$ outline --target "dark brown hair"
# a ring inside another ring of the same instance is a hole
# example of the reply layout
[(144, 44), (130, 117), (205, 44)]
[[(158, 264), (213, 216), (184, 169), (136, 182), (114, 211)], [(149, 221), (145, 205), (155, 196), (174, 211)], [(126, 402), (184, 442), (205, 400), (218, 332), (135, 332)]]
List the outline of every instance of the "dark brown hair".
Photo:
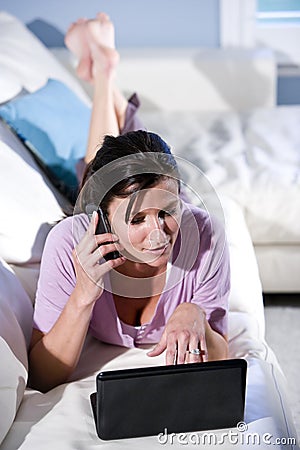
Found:
[[(81, 203), (81, 211), (85, 211), (86, 204), (89, 203), (101, 206), (104, 212), (107, 212), (109, 204), (114, 197), (126, 197), (131, 194), (140, 190), (154, 186), (167, 177), (172, 177), (177, 181), (180, 189), (179, 175), (176, 162), (171, 153), (170, 148), (162, 138), (154, 133), (140, 130), (127, 133), (118, 137), (106, 136), (102, 145), (96, 154), (94, 159), (87, 165), (84, 175), (79, 196), (84, 192)], [(115, 184), (114, 179), (118, 180)]]

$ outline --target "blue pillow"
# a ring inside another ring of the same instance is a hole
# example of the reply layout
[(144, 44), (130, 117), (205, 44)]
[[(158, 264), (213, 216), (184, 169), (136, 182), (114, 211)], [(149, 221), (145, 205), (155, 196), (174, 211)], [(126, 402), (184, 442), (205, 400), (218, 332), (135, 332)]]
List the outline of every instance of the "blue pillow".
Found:
[(42, 162), (67, 189), (74, 193), (78, 185), (76, 173), (76, 164), (79, 159), (84, 157), (86, 150), (91, 110), (65, 85), (56, 79), (49, 79), (46, 85), (37, 91), (15, 99), (0, 107), (0, 115), (25, 143), (29, 146)]

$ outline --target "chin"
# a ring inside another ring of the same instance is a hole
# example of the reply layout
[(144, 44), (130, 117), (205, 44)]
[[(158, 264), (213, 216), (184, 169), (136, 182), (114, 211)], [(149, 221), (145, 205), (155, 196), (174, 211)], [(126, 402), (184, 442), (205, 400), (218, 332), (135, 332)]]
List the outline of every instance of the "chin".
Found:
[(166, 265), (168, 263), (170, 254), (169, 255), (169, 251), (167, 254), (164, 254), (155, 258), (148, 258), (148, 260), (145, 260), (144, 263), (151, 267), (155, 268), (159, 268)]
[(131, 252), (127, 251), (123, 252), (123, 254), (130, 262), (144, 264), (150, 267), (155, 268), (160, 268), (167, 264), (171, 255), (171, 251), (172, 247), (171, 246), (166, 249), (160, 254), (155, 255), (151, 254), (147, 251), (137, 251), (133, 252), (131, 248)]

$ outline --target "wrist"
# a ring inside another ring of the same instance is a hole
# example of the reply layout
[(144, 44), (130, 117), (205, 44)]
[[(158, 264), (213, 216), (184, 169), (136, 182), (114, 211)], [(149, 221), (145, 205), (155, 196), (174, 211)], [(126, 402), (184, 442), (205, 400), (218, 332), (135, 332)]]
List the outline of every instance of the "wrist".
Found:
[(181, 310), (191, 311), (192, 309), (195, 311), (195, 315), (198, 316), (207, 322), (206, 318), (206, 314), (205, 310), (198, 305), (192, 302), (183, 302), (185, 303), (181, 303), (177, 308), (178, 310), (182, 309)]
[(76, 285), (73, 292), (70, 297), (71, 300), (73, 305), (79, 310), (83, 312), (86, 311), (92, 310), (98, 297), (97, 298), (89, 293), (88, 290), (84, 290), (80, 288), (80, 287)]

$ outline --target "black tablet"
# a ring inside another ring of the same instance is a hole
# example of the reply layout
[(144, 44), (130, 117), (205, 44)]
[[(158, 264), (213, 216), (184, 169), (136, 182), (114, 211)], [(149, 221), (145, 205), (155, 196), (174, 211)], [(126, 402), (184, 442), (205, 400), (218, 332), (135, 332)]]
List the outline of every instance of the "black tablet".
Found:
[(97, 375), (96, 384), (97, 391), (91, 395), (91, 400), (97, 433), (101, 439), (106, 440), (174, 433), (201, 431), (205, 430), (235, 427), (244, 418), (244, 410), (247, 363), (242, 359), (230, 359), (220, 361), (162, 366), (110, 371), (102, 371)]

